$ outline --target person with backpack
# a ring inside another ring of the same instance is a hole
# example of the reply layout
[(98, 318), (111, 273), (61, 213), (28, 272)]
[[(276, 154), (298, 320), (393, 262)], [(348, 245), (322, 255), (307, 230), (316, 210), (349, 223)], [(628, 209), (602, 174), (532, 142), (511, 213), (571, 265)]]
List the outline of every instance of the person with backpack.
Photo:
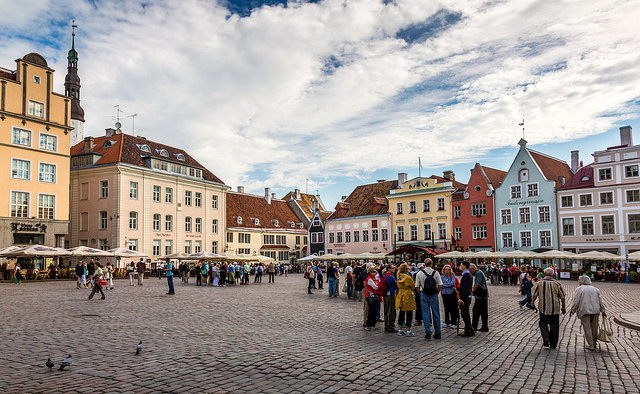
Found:
[(526, 305), (529, 309), (536, 310), (535, 306), (531, 304), (532, 295), (531, 291), (534, 285), (532, 279), (528, 273), (524, 273), (522, 279), (521, 294), (525, 296), (524, 300), (518, 301), (521, 309)]
[(390, 264), (386, 266), (386, 271), (382, 278), (380, 286), (380, 294), (382, 294), (383, 300), (385, 331), (386, 333), (396, 333), (395, 322), (396, 315), (395, 300), (398, 288), (396, 279), (394, 275), (396, 267)]
[(433, 339), (441, 339), (441, 329), (439, 303), (439, 299), (438, 295), (442, 287), (442, 281), (439, 273), (433, 269), (431, 259), (425, 258), (424, 262), (418, 265), (419, 271), (416, 276), (416, 291), (420, 291), (424, 327), (425, 333), (425, 339), (431, 339), (432, 336), (431, 323), (433, 317)]

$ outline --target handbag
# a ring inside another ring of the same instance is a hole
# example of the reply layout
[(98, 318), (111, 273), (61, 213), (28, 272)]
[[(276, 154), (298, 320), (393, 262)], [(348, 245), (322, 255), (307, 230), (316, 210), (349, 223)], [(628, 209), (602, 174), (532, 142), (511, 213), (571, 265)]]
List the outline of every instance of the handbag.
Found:
[(608, 318), (603, 318), (602, 323), (599, 329), (598, 334), (597, 336), (599, 341), (611, 343), (609, 342), (613, 342), (613, 334), (611, 326), (611, 324)]
[(308, 279), (309, 278), (309, 274), (310, 273), (306, 272), (304, 274), (304, 279)]
[(377, 303), (381, 302), (381, 299), (379, 295), (373, 292), (369, 291), (368, 294), (368, 298), (370, 303)]

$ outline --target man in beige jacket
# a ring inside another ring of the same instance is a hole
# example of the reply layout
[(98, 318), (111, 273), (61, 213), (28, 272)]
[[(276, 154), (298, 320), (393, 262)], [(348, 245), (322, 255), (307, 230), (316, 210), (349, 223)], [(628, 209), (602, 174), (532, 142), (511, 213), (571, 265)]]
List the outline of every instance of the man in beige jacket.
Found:
[(605, 309), (600, 290), (591, 285), (591, 279), (584, 275), (579, 277), (579, 287), (576, 289), (573, 304), (570, 311), (570, 315), (576, 313), (582, 324), (584, 336), (587, 343), (587, 349), (594, 350), (597, 343), (599, 322), (599, 314), (606, 318)]

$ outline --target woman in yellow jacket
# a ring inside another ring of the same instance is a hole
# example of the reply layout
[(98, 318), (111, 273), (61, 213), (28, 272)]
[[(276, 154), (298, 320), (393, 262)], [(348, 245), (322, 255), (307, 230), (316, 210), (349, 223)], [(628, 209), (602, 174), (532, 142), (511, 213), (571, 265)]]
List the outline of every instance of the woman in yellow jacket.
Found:
[(398, 285), (398, 293), (396, 299), (396, 303), (395, 307), (400, 310), (399, 314), (398, 325), (401, 327), (397, 334), (397, 335), (401, 336), (405, 335), (409, 337), (415, 336), (411, 330), (411, 325), (413, 318), (413, 312), (416, 308), (416, 303), (414, 293), (415, 285), (414, 281), (408, 271), (408, 265), (404, 262), (398, 269), (397, 279)]

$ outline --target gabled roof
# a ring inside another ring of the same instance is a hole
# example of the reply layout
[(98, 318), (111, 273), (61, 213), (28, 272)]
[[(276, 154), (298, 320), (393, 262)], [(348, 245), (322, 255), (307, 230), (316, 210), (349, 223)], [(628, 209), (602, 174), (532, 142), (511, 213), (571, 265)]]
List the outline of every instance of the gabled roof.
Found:
[(495, 188), (499, 186), (502, 182), (507, 173), (508, 172), (504, 171), (480, 165), (481, 170), (484, 172), (485, 177), (489, 183)]
[(437, 183), (441, 183), (452, 182), (452, 186), (458, 190), (456, 191), (464, 191), (466, 188), (468, 186), (460, 182), (454, 180), (452, 181), (443, 177), (435, 175), (428, 177), (437, 181)]
[[(108, 164), (123, 163), (146, 168), (150, 168), (144, 158), (151, 157), (178, 164), (197, 168), (202, 170), (203, 179), (209, 181), (224, 184), (224, 182), (203, 166), (185, 151), (181, 149), (166, 145), (142, 138), (127, 134), (120, 133), (109, 136), (94, 137), (94, 143), (93, 152), (103, 156), (95, 163), (95, 166)], [(71, 148), (71, 156), (79, 156), (90, 152), (84, 152), (85, 141), (82, 141)], [(139, 148), (144, 145), (148, 145), (150, 152), (145, 152)], [(166, 149), (169, 157), (161, 156), (159, 152)], [(178, 160), (177, 155), (184, 155), (184, 161)], [(104, 145), (109, 140), (109, 146)]]
[[(398, 188), (398, 180), (391, 181), (381, 181), (371, 184), (357, 186), (347, 198), (344, 202), (339, 202), (336, 206), (336, 211), (327, 219), (335, 219), (371, 215), (387, 214), (388, 210), (388, 204), (386, 197), (392, 189)], [(382, 203), (384, 198), (384, 205)]]
[[(300, 229), (300, 220), (289, 206), (286, 201), (278, 199), (271, 199), (271, 203), (267, 202), (264, 196), (260, 196), (251, 194), (233, 192), (229, 191), (226, 196), (226, 218), (227, 228), (267, 229), (294, 230), (300, 230), (306, 232), (306, 229)], [(242, 223), (238, 223), (238, 217), (242, 217)], [(256, 224), (254, 219), (258, 219), (258, 224)], [(293, 222), (294, 227), (290, 226)]]
[(527, 150), (542, 172), (546, 179), (555, 181), (555, 187), (558, 188), (562, 186), (562, 182), (560, 181), (560, 177), (564, 177), (567, 180), (571, 179), (573, 175), (569, 166), (567, 163), (559, 159), (553, 157), (527, 148)]
[(558, 190), (566, 190), (582, 188), (587, 188), (594, 187), (594, 171), (591, 163), (588, 166), (582, 167), (569, 179), (568, 179), (564, 185), (558, 188)]
[(318, 196), (313, 195), (304, 193), (299, 193), (301, 198), (297, 199), (295, 197), (295, 192), (288, 192), (281, 200), (288, 201), (292, 199), (296, 201), (296, 202), (303, 212), (308, 219), (312, 218), (314, 214), (314, 201), (318, 201), (318, 206), (321, 211), (324, 208), (322, 203)]

